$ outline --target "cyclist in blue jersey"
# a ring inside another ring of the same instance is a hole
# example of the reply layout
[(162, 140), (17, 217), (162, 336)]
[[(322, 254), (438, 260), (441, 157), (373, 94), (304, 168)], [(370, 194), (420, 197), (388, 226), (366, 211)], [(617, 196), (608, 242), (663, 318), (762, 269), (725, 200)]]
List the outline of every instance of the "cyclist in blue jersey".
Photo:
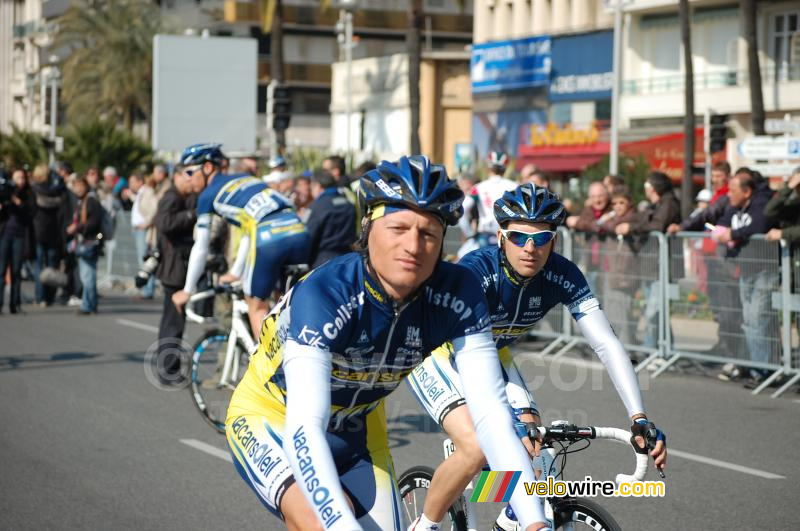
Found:
[[(563, 223), (566, 211), (559, 197), (545, 188), (528, 183), (506, 193), (494, 203), (494, 215), (500, 227), (497, 233), (498, 246), (472, 251), (458, 263), (476, 273), (489, 304), (493, 340), (498, 349), (509, 402), (519, 420), (520, 435), (531, 455), (538, 455), (538, 441), (533, 447), (527, 436), (529, 424), (540, 424), (538, 408), (511, 356), (509, 345), (526, 334), (552, 308), (559, 303), (567, 306), (582, 333), (604, 364), (633, 423), (632, 432), (647, 435), (655, 447), (651, 452), (657, 467), (662, 468), (666, 463), (666, 439), (647, 419), (638, 383), (629, 358), (581, 272), (575, 264), (554, 251), (557, 226)], [(450, 345), (443, 345), (414, 370), (408, 379), (409, 387), (429, 414), (440, 424), (454, 442), (457, 451), (440, 465), (433, 477), (422, 514), (410, 528), (416, 531), (433, 529), (485, 462), (464, 404), (463, 393), (476, 382), (462, 374), (452, 362)], [(505, 510), (499, 517), (495, 529), (516, 529), (513, 510)], [(446, 391), (433, 396), (425, 390), (433, 386)]]
[(307, 231), (295, 212), (291, 201), (268, 187), (265, 183), (255, 177), (220, 173), (220, 165), (225, 158), (218, 144), (198, 144), (188, 147), (182, 154), (180, 163), (185, 166), (185, 173), (201, 172), (207, 184), (197, 199), (197, 219), (194, 244), (191, 251), (184, 289), (173, 294), (172, 301), (181, 309), (194, 291), (204, 270), (209, 245), (211, 217), (216, 214), (224, 218), (228, 223), (241, 228), (243, 234), (234, 263), (222, 280), (227, 282), (241, 277), (253, 335), (257, 334), (268, 305), (267, 300), (275, 288), (283, 265), (305, 263), (308, 257), (310, 240)]
[(283, 519), (291, 530), (401, 530), (405, 528), (388, 441), (384, 400), (435, 346), (450, 340), (460, 373), (476, 381), (464, 395), (474, 422), (477, 440), (494, 469), (522, 471), (512, 499), (522, 507), (518, 516), (527, 531), (545, 528), (545, 517), (539, 504), (529, 504), (522, 482), (536, 480), (526, 451), (516, 436), (491, 333), (486, 299), (480, 290), (470, 289), (477, 281), (466, 268), (440, 260), (446, 226), (455, 224), (462, 211), (463, 195), (441, 165), (431, 165), (426, 157), (414, 156), (393, 163), (384, 161), (360, 178), (365, 213), (361, 243), (364, 250), (337, 257), (316, 268), (289, 291), (263, 322), (259, 345), (230, 401), (225, 431), (236, 469), (269, 511)]

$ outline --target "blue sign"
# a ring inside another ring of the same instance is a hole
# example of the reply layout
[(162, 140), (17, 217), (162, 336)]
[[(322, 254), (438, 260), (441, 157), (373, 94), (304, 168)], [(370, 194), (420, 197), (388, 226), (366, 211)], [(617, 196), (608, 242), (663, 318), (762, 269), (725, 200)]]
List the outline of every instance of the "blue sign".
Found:
[(482, 93), (513, 89), (548, 85), (550, 81), (551, 55), (551, 40), (549, 36), (539, 36), (519, 40), (499, 41), (473, 45), (471, 60), (472, 93)]
[(577, 101), (610, 99), (613, 80), (612, 62), (613, 58), (613, 31), (603, 31), (585, 34), (552, 38), (552, 65), (549, 101)]

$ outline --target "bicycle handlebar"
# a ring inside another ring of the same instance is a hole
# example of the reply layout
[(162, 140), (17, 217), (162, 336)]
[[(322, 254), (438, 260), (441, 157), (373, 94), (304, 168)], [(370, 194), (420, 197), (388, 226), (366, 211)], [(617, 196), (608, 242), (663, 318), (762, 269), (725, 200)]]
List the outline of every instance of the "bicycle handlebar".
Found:
[(583, 439), (605, 439), (622, 443), (632, 448), (636, 456), (635, 471), (631, 474), (617, 474), (615, 478), (616, 483), (643, 481), (646, 474), (648, 462), (648, 456), (647, 449), (641, 449), (632, 443), (632, 435), (630, 431), (612, 427), (579, 427), (574, 425), (554, 424), (548, 427), (541, 426), (537, 428), (543, 440), (567, 441), (572, 442)]
[(242, 285), (241, 280), (233, 283), (217, 285), (203, 291), (193, 294), (190, 298), (185, 308), (186, 318), (191, 321), (199, 324), (214, 323), (218, 320), (213, 317), (204, 317), (196, 313), (193, 308), (197, 302), (213, 297), (218, 294), (225, 293), (235, 295), (241, 298), (243, 297)]

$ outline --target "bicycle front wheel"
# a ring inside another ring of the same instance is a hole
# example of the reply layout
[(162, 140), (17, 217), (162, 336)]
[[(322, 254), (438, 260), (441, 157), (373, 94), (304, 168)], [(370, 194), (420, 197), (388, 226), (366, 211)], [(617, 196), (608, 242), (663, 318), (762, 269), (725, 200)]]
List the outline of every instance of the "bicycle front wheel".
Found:
[(621, 531), (621, 528), (608, 511), (594, 501), (582, 498), (560, 498), (558, 499), (550, 499), (553, 509), (555, 525), (555, 530), (570, 531), (590, 530), (599, 531)]
[(190, 370), (190, 389), (194, 403), (205, 420), (216, 430), (221, 433), (225, 433), (225, 420), (230, 399), (234, 389), (245, 373), (249, 359), (249, 353), (238, 341), (234, 348), (231, 369), (226, 379), (222, 381), (223, 371), (228, 345), (228, 332), (221, 330), (213, 330), (208, 332), (198, 340), (193, 349)]
[[(434, 470), (428, 467), (416, 466), (404, 472), (397, 481), (402, 504), (409, 522), (413, 522), (416, 517), (422, 513), (428, 488), (429, 490)], [(443, 531), (467, 531), (466, 518), (463, 506), (463, 499), (459, 499), (449, 509), (439, 528)]]

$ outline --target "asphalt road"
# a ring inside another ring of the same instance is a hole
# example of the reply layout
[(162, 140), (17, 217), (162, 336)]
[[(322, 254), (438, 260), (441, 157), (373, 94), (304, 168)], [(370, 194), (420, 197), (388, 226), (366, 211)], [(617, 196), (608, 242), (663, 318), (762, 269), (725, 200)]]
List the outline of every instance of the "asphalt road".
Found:
[[(188, 391), (165, 391), (154, 386), (145, 375), (152, 369), (145, 353), (154, 340), (160, 304), (135, 302), (111, 294), (101, 299), (99, 315), (78, 317), (70, 307), (30, 308), (26, 315), (0, 315), (0, 529), (211, 529), (240, 528), (281, 529), (240, 479), (227, 459), (224, 439), (205, 424), (194, 409)], [(669, 530), (686, 529), (792, 529), (790, 514), (800, 492), (800, 462), (792, 450), (794, 438), (800, 436), (800, 396), (792, 391), (774, 400), (700, 374), (676, 371), (646, 382), (645, 400), (651, 417), (668, 432), (670, 449), (665, 498), (598, 498), (625, 529)], [(561, 417), (575, 422), (626, 427), (628, 423), (620, 401), (604, 374), (575, 351), (565, 362), (529, 361), (521, 369), (527, 378), (545, 375), (535, 394), (548, 422)], [(418, 464), (436, 465), (441, 459), (441, 435), (402, 387), (388, 402), (392, 446), (397, 472)], [(570, 457), (566, 472), (567, 479), (612, 479), (617, 472), (630, 470), (631, 458), (622, 445), (597, 442), (587, 451)], [(487, 526), (501, 505), (484, 504), (481, 516)], [(190, 340), (201, 332), (196, 326), (187, 333)], [(535, 350), (536, 344), (526, 343), (521, 349)]]

